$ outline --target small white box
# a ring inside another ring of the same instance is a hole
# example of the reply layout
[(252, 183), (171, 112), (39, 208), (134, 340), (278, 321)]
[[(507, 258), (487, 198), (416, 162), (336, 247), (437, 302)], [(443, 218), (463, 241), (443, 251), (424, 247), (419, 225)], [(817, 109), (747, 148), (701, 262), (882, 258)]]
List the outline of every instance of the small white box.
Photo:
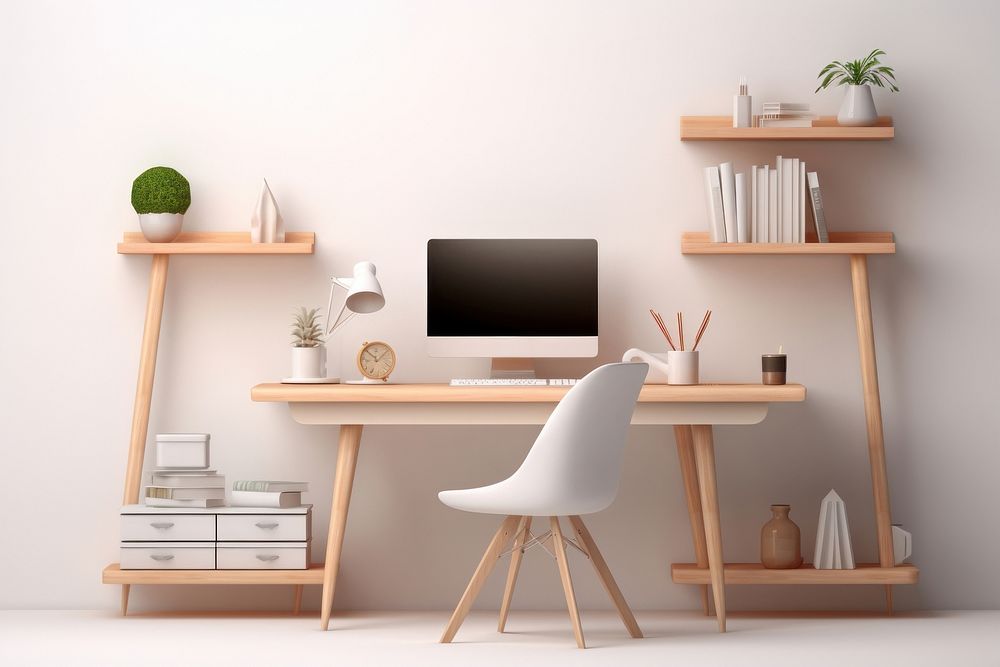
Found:
[(210, 463), (209, 448), (210, 435), (205, 433), (173, 433), (171, 434), (157, 434), (155, 438), (156, 446), (156, 466), (163, 468), (186, 468), (191, 469), (208, 468)]

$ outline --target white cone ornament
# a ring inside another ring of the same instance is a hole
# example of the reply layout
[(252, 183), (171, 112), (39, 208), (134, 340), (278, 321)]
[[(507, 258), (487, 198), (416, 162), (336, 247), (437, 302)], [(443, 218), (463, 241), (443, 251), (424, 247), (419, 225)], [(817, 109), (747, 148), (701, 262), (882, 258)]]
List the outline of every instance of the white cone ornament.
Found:
[(285, 239), (284, 224), (276, 201), (265, 179), (251, 219), (251, 241), (255, 243), (283, 243)]

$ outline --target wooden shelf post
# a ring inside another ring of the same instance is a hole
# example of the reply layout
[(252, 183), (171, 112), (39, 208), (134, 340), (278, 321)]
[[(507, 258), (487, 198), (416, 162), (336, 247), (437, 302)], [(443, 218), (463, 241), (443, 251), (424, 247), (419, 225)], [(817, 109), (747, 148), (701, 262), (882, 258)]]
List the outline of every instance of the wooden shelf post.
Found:
[[(168, 254), (155, 254), (152, 259), (149, 285), (132, 419), (123, 497), (123, 504), (136, 504), (138, 500), (148, 429), (159, 337), (163, 311), (169, 258)], [(127, 615), (130, 585), (123, 584), (121, 598), (121, 615)]]
[[(884, 444), (884, 438), (877, 369), (866, 254), (850, 255), (850, 261), (853, 293), (860, 358), (869, 455), (873, 489), (879, 560), (881, 567), (894, 567), (894, 553), (892, 539), (890, 501)], [(892, 586), (886, 585), (887, 611), (892, 612)]]

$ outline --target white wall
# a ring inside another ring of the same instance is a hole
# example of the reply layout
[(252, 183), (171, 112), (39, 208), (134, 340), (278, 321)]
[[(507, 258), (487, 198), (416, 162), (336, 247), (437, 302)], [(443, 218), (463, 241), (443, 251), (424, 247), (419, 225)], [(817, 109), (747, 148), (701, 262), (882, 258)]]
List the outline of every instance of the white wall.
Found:
[[(430, 360), (423, 351), (423, 242), (433, 236), (594, 236), (601, 242), (601, 361), (615, 360), (626, 347), (661, 343), (645, 309), (716, 313), (702, 347), (705, 378), (754, 381), (761, 352), (784, 344), (793, 378), (810, 388), (806, 404), (777, 407), (759, 427), (718, 429), (717, 450), (727, 560), (753, 560), (770, 502), (791, 502), (808, 553), (820, 499), (833, 486), (846, 498), (858, 557), (874, 559), (874, 528), (847, 258), (697, 258), (679, 254), (680, 232), (705, 227), (700, 167), (732, 158), (743, 168), (794, 153), (821, 173), (832, 229), (896, 231), (899, 254), (870, 262), (894, 520), (912, 528), (922, 583), (896, 591), (901, 607), (1000, 607), (1000, 583), (991, 566), (1000, 546), (996, 525), (996, 297), (998, 225), (990, 201), (996, 186), (999, 4), (843, 1), (839, 5), (775, 2), (404, 2), (272, 3), (5, 2), (0, 27), (0, 196), (5, 253), (0, 263), (3, 460), (0, 606), (10, 608), (114, 608), (119, 591), (99, 583), (101, 567), (113, 560), (149, 259), (114, 254), (121, 232), (137, 229), (128, 194), (133, 177), (152, 164), (174, 165), (191, 180), (194, 200), (185, 222), (189, 230), (245, 230), (262, 176), (268, 177), (290, 229), (317, 231), (315, 257), (178, 257), (172, 259), (150, 431), (211, 431), (214, 464), (230, 478), (309, 479), (319, 557), (326, 534), (337, 428), (297, 426), (282, 405), (250, 403), (249, 386), (287, 373), (287, 325), (292, 307), (323, 302), (329, 274), (345, 274), (359, 258), (376, 261), (389, 302), (384, 312), (353, 322), (342, 338), (345, 361), (363, 338), (386, 338), (399, 352), (398, 381), (429, 381), (487, 372), (481, 360)], [(445, 608), (454, 603), (494, 526), (491, 519), (447, 510), (435, 500), (438, 489), (489, 482), (512, 470), (533, 440), (534, 428), (394, 428), (370, 428), (365, 434), (337, 598), (340, 608)], [(678, 115), (727, 112), (738, 75), (747, 74), (755, 100), (802, 100), (835, 114), (839, 93), (812, 95), (816, 72), (830, 59), (857, 56), (881, 46), (899, 72), (901, 95), (876, 94), (879, 109), (896, 117), (898, 139), (877, 144), (681, 144)], [(590, 522), (627, 596), (636, 608), (693, 608), (697, 591), (669, 582), (668, 563), (693, 558), (672, 436), (665, 427), (632, 430), (620, 497)], [(286, 607), (292, 593), (283, 589), (140, 589), (133, 592), (134, 608)], [(880, 588), (734, 588), (731, 607), (877, 607)], [(562, 603), (552, 565), (539, 555), (527, 561), (516, 605), (557, 609)], [(582, 563), (576, 583), (585, 608), (606, 607), (603, 593)], [(595, 361), (548, 361), (542, 370), (557, 376), (584, 373)], [(501, 584), (497, 576), (480, 602), (495, 607)]]

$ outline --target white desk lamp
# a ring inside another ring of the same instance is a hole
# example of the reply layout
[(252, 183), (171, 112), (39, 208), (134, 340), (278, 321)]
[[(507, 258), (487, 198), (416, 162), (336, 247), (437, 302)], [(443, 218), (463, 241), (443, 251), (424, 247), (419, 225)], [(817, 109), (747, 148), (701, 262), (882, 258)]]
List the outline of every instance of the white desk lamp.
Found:
[[(353, 277), (347, 278), (332, 277), (326, 318), (327, 326), (326, 333), (328, 337), (344, 325), (357, 314), (366, 314), (373, 313), (384, 307), (385, 301), (381, 286), (376, 276), (376, 267), (372, 262), (365, 261), (355, 264), (353, 270)], [(337, 286), (347, 290), (347, 296), (336, 317), (331, 319), (334, 295)]]
[[(332, 277), (327, 313), (327, 335), (331, 334), (345, 324), (357, 314), (368, 314), (378, 311), (385, 305), (385, 301), (380, 284), (376, 276), (376, 267), (372, 262), (358, 262), (353, 268), (353, 277), (349, 278)], [(348, 292), (344, 303), (334, 320), (330, 320), (332, 310), (335, 288), (339, 286)], [(345, 311), (350, 311), (345, 318)]]

